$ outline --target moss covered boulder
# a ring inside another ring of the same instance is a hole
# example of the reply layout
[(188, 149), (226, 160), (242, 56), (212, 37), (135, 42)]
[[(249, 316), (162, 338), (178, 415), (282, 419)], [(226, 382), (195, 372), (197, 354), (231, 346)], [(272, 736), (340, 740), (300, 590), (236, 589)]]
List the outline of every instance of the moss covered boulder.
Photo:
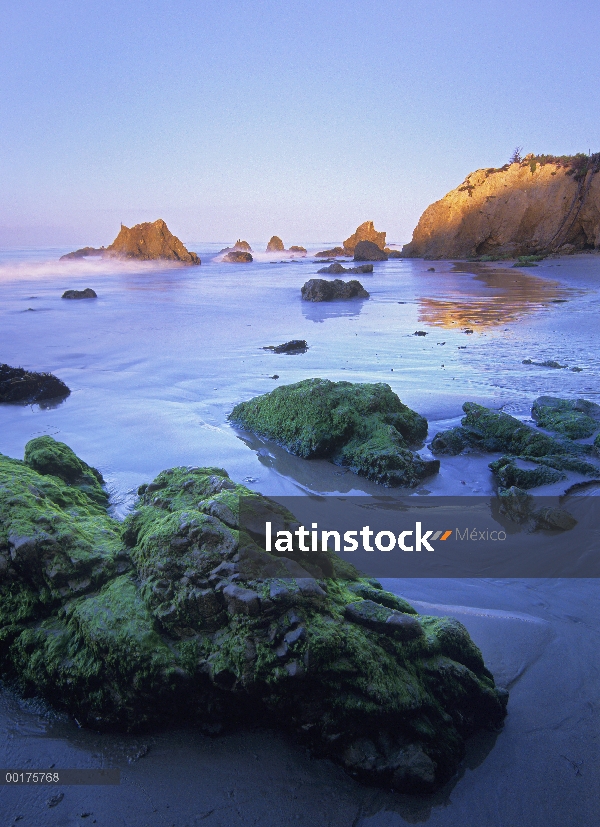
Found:
[(593, 446), (575, 441), (592, 435), (600, 426), (600, 406), (585, 400), (568, 401), (550, 397), (540, 397), (533, 405), (532, 413), (540, 426), (558, 433), (558, 438), (547, 435), (503, 412), (492, 410), (468, 401), (463, 406), (464, 415), (461, 426), (436, 434), (430, 446), (433, 453), (445, 455), (456, 455), (468, 449), (490, 452), (505, 452), (503, 456), (488, 465), (503, 488), (529, 489), (567, 479), (567, 471), (592, 477), (600, 475), (600, 467), (584, 458), (593, 455)]
[(600, 429), (600, 405), (583, 399), (569, 400), (546, 396), (542, 396), (535, 400), (532, 407), (532, 415), (540, 427), (566, 436), (572, 439), (588, 438)]
[(281, 386), (270, 393), (252, 399), (236, 406), (229, 417), (233, 424), (273, 440), (292, 453), (304, 458), (326, 458), (339, 465), (347, 466), (356, 473), (388, 486), (414, 486), (427, 476), (438, 472), (440, 462), (424, 460), (408, 448), (423, 442), (427, 432), (427, 420), (403, 404), (387, 383), (367, 384), (308, 379), (291, 385)]
[(498, 728), (505, 717), (507, 693), (498, 688), (465, 628), (456, 619), (419, 616), (411, 606), (330, 553), (308, 560), (296, 547), (284, 557), (272, 555), (256, 542), (251, 520), (239, 526), (240, 496), (256, 510), (258, 522), (267, 504), (281, 526), (293, 527), (296, 519), (283, 508), (231, 481), (224, 470), (216, 468), (175, 468), (163, 472), (141, 490), (136, 510), (120, 525), (82, 485), (71, 454), (46, 442), (27, 446), (27, 456), (37, 456), (42, 446), (53, 462), (34, 467), (0, 455), (0, 674), (27, 692), (40, 694), (91, 727), (132, 730), (170, 721), (186, 722), (214, 733), (230, 725), (269, 725), (294, 731), (315, 753), (336, 759), (355, 777), (403, 791), (429, 791), (453, 775), (463, 755), (465, 737), (482, 728)]

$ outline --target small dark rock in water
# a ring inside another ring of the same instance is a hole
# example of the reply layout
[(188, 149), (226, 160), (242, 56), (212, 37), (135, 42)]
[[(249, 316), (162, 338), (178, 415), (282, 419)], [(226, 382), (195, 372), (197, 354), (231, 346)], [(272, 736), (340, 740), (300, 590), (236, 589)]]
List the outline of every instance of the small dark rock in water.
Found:
[(522, 361), (522, 364), (531, 365), (556, 369), (565, 369), (569, 366), (563, 365), (554, 360), (547, 360), (543, 362), (537, 362), (530, 359), (526, 359)]
[(468, 328), (464, 330), (465, 335), (466, 334), (473, 334), (474, 332), (474, 330), (472, 329), (468, 329)]
[(369, 294), (357, 280), (351, 280), (347, 282), (337, 279), (330, 281), (322, 279), (310, 279), (301, 289), (302, 299), (313, 302), (332, 301), (340, 299), (368, 298)]
[(279, 379), (279, 375), (276, 374), (270, 377), (270, 378), (274, 380)]
[(388, 260), (388, 254), (372, 241), (358, 241), (354, 250), (354, 261), (383, 261)]
[(345, 256), (344, 249), (341, 247), (336, 247), (331, 249), (323, 251), (317, 252), (314, 257), (333, 258), (339, 256)]
[(435, 272), (435, 268), (431, 267), (426, 271), (431, 272)]
[(77, 290), (71, 289), (64, 292), (62, 296), (63, 299), (88, 299), (97, 298), (97, 294), (92, 288), (87, 288), (83, 290)]
[(283, 344), (276, 346), (266, 346), (262, 349), (274, 351), (274, 353), (297, 354), (306, 352), (308, 348), (307, 342), (304, 340), (291, 340)]
[(355, 274), (364, 274), (373, 272), (373, 264), (366, 264), (351, 268), (344, 268), (343, 265), (338, 262), (334, 262), (328, 267), (324, 267), (316, 271), (320, 274), (340, 274), (344, 273)]
[(13, 368), (3, 363), (0, 367), (0, 402), (20, 402), (30, 404), (46, 400), (64, 397), (70, 395), (70, 390), (60, 379), (49, 373), (41, 373), (29, 372), (22, 368)]
[(395, 250), (385, 246), (384, 250), (387, 254), (389, 258), (404, 258), (403, 252), (399, 250)]
[(224, 255), (223, 260), (224, 262), (235, 263), (248, 263), (253, 261), (253, 256), (248, 252), (240, 250), (232, 250)]
[(419, 331), (415, 331), (415, 332), (413, 335), (422, 337), (427, 335), (429, 334), (425, 331), (417, 330)]

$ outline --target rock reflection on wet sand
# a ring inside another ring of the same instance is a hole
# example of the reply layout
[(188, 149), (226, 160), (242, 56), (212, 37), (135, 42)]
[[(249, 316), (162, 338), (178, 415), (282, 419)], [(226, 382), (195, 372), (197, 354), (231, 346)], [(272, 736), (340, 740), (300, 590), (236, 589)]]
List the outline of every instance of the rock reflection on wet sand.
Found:
[(553, 302), (567, 300), (573, 291), (561, 286), (556, 282), (514, 268), (502, 267), (490, 267), (475, 263), (454, 263), (449, 273), (435, 273), (443, 288), (444, 298), (419, 298), (419, 321), (434, 326), (451, 329), (470, 326), (480, 328), (493, 327), (512, 322)]

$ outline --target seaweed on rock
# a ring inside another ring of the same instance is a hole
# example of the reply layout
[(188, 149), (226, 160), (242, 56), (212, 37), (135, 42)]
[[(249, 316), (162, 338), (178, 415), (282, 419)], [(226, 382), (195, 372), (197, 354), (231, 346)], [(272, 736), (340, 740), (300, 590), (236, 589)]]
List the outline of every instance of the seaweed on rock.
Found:
[(27, 445), (27, 456), (53, 455), (52, 464), (37, 463), (37, 468), (0, 455), (0, 673), (26, 691), (41, 694), (91, 727), (133, 730), (178, 719), (213, 730), (250, 721), (294, 730), (316, 753), (336, 759), (355, 777), (404, 791), (430, 791), (452, 775), (464, 753), (464, 739), (477, 729), (500, 727), (505, 716), (507, 693), (497, 688), (466, 628), (453, 619), (419, 616), (405, 600), (389, 593), (329, 552), (311, 562), (296, 548), (287, 559), (269, 554), (254, 541), (252, 526), (242, 532), (239, 525), (239, 496), (252, 499), (259, 516), (267, 505), (284, 526), (296, 521), (284, 508), (230, 480), (225, 470), (214, 468), (176, 468), (164, 471), (151, 483), (140, 488), (138, 506), (122, 525), (107, 515), (106, 508), (80, 484), (81, 473), (73, 474), (74, 456), (46, 439)]
[(439, 471), (439, 461), (424, 460), (407, 447), (423, 441), (427, 433), (427, 420), (403, 404), (387, 383), (363, 384), (314, 378), (278, 388), (271, 392), (237, 405), (229, 416), (232, 423), (275, 441), (292, 453), (304, 458), (327, 458), (336, 464), (348, 467), (356, 473), (388, 486), (415, 486), (425, 477)]

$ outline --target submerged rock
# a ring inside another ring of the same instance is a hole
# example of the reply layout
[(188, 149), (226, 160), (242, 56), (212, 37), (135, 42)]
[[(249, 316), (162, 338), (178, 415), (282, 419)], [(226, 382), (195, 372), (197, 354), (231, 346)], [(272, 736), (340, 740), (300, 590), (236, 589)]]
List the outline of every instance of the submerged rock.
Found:
[(84, 299), (97, 298), (97, 294), (92, 288), (87, 288), (83, 290), (70, 289), (64, 292), (61, 298), (66, 299)]
[(361, 241), (356, 246), (354, 250), (354, 261), (384, 261), (388, 260), (388, 254), (381, 249), (377, 244), (369, 241)]
[(373, 273), (373, 264), (366, 264), (350, 268), (344, 268), (342, 264), (338, 262), (334, 262), (327, 267), (323, 267), (317, 271), (320, 275), (321, 273), (328, 274), (341, 274), (343, 273), (358, 274)]
[(143, 260), (163, 260), (174, 261), (192, 265), (200, 265), (201, 261), (196, 253), (188, 251), (179, 239), (170, 232), (164, 220), (159, 219), (154, 222), (145, 222), (129, 228), (122, 224), (120, 231), (115, 240), (108, 247), (97, 250), (90, 248), (84, 248), (61, 257), (61, 261), (79, 257), (86, 255), (95, 255), (110, 258), (119, 258)]
[(70, 390), (62, 380), (52, 374), (31, 372), (21, 368), (14, 368), (4, 364), (0, 364), (0, 403), (7, 402), (18, 402), (30, 404), (46, 400), (65, 397), (70, 394)]
[(282, 386), (269, 393), (236, 406), (229, 417), (234, 424), (274, 440), (292, 453), (305, 458), (326, 458), (374, 481), (391, 486), (414, 486), (425, 477), (439, 471), (439, 461), (425, 461), (407, 447), (423, 441), (427, 433), (427, 420), (404, 405), (387, 384), (365, 384), (314, 379), (307, 379), (292, 385)]
[[(498, 689), (464, 626), (454, 619), (418, 616), (413, 608), (329, 552), (309, 561), (296, 544), (287, 558), (269, 554), (238, 526), (239, 496), (248, 497), (260, 520), (265, 505), (285, 529), (298, 525), (286, 509), (232, 482), (224, 470), (216, 468), (176, 468), (163, 471), (151, 484), (141, 486), (136, 509), (122, 525), (107, 515), (106, 508), (80, 487), (81, 471), (91, 468), (49, 437), (26, 446), (30, 459), (41, 452), (53, 458), (35, 466), (0, 456), (0, 674), (27, 692), (34, 692), (93, 728), (134, 730), (172, 721), (214, 730), (227, 726), (259, 724), (293, 730), (318, 754), (339, 761), (354, 777), (406, 792), (429, 791), (452, 776), (464, 754), (464, 739), (481, 728), (498, 728), (506, 713), (507, 692)], [(266, 576), (268, 566), (284, 575)]]
[(301, 289), (302, 300), (316, 302), (352, 299), (353, 298), (368, 298), (369, 294), (357, 280), (351, 280), (347, 282), (337, 279), (330, 281), (323, 279), (311, 279), (305, 283)]
[(277, 346), (266, 346), (262, 349), (274, 351), (274, 353), (295, 354), (305, 353), (308, 349), (308, 346), (306, 340), (292, 340)]

